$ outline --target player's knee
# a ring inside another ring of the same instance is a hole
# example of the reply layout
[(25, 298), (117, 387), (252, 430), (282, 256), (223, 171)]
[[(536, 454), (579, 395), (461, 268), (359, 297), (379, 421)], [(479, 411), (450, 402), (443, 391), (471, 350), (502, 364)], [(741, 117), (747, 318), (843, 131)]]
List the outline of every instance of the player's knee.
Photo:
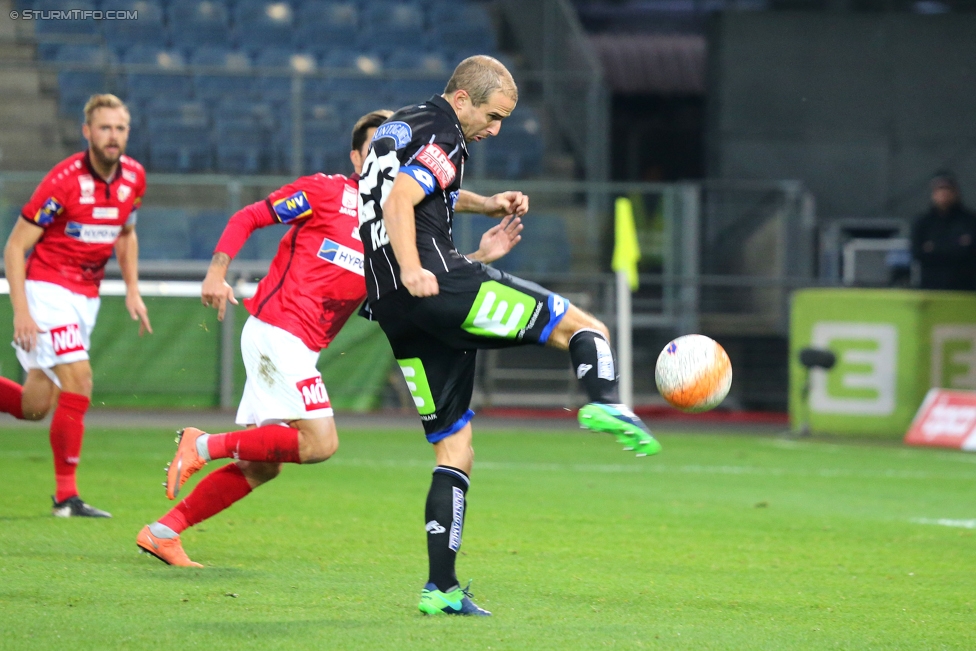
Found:
[(26, 402), (22, 404), (22, 411), (23, 419), (29, 421), (36, 421), (41, 420), (46, 416), (49, 411), (49, 404), (39, 405)]
[(339, 445), (338, 437), (334, 429), (323, 432), (300, 432), (300, 455), (303, 463), (319, 463), (325, 461), (335, 454), (338, 449)]
[(253, 488), (272, 480), (279, 475), (283, 464), (278, 463), (252, 462), (240, 461), (238, 466), (251, 486)]

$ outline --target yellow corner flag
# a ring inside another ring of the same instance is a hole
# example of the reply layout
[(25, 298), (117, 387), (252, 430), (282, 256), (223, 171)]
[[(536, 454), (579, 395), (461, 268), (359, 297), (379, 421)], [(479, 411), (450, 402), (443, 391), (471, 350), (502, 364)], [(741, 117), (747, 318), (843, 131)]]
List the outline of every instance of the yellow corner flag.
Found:
[(634, 219), (631, 199), (624, 197), (618, 197), (615, 202), (615, 241), (612, 262), (612, 269), (616, 272), (626, 272), (631, 291), (635, 291), (639, 285), (637, 264), (641, 257)]

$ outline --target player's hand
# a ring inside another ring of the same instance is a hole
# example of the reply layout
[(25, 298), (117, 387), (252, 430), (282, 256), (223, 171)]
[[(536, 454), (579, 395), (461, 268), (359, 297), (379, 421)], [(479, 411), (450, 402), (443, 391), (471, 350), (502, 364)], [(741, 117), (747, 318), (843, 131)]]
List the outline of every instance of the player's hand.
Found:
[(14, 314), (14, 343), (26, 352), (29, 352), (37, 347), (37, 334), (48, 332), (40, 328), (29, 314)]
[(149, 334), (153, 333), (149, 319), (146, 305), (138, 292), (126, 293), (125, 305), (133, 321), (140, 321), (139, 332), (139, 337), (143, 336), (148, 330)]
[(228, 301), (236, 306), (238, 302), (235, 297), (233, 288), (221, 277), (214, 274), (208, 273), (203, 282), (201, 293), (201, 299), (204, 306), (217, 308), (218, 312), (218, 321), (222, 321), (224, 318)]
[(493, 217), (504, 217), (510, 215), (514, 215), (518, 217), (524, 216), (529, 211), (529, 197), (518, 191), (506, 191), (487, 198), (484, 207), (484, 214)]
[(522, 239), (520, 234), (524, 227), (520, 218), (513, 215), (508, 215), (497, 225), (488, 230), (482, 235), (479, 248), (476, 254), (477, 259), (485, 263), (490, 263), (506, 255)]
[(435, 275), (431, 272), (422, 268), (418, 268), (415, 270), (402, 270), (400, 275), (402, 284), (406, 287), (412, 296), (421, 297), (433, 296), (439, 294), (439, 286)]

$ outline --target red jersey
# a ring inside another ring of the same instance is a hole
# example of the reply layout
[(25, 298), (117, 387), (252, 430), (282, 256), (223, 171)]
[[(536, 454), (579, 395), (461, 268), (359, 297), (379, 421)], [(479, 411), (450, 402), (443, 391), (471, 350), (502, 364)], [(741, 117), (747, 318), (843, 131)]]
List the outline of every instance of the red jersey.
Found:
[(299, 337), (308, 348), (316, 351), (326, 348), (366, 296), (363, 266), (363, 249), (358, 230), (358, 177), (319, 174), (302, 177), (272, 193), (266, 200), (246, 207), (231, 218), (215, 250), (234, 257), (253, 229), (278, 223), (292, 225), (281, 241), (268, 273), (261, 281), (254, 296), (244, 301), (244, 305), (253, 316)]
[(136, 213), (145, 191), (145, 171), (140, 163), (123, 155), (112, 178), (105, 180), (96, 173), (90, 162), (89, 153), (85, 151), (71, 156), (54, 167), (45, 177), (22, 210), (21, 217), (45, 229), (29, 256), (26, 265), (26, 278), (60, 285), (73, 292), (94, 298), (98, 297), (100, 281), (104, 276), (104, 268), (113, 252), (115, 243), (126, 224), (135, 223)]

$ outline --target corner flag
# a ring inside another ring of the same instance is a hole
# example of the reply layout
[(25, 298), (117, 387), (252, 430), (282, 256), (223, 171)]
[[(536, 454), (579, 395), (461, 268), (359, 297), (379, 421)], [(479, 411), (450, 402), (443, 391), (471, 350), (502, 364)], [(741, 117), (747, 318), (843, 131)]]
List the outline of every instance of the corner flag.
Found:
[(641, 257), (634, 219), (631, 200), (625, 197), (618, 197), (615, 202), (615, 241), (612, 262), (612, 269), (616, 272), (625, 272), (631, 291), (635, 291), (639, 285), (637, 264)]

